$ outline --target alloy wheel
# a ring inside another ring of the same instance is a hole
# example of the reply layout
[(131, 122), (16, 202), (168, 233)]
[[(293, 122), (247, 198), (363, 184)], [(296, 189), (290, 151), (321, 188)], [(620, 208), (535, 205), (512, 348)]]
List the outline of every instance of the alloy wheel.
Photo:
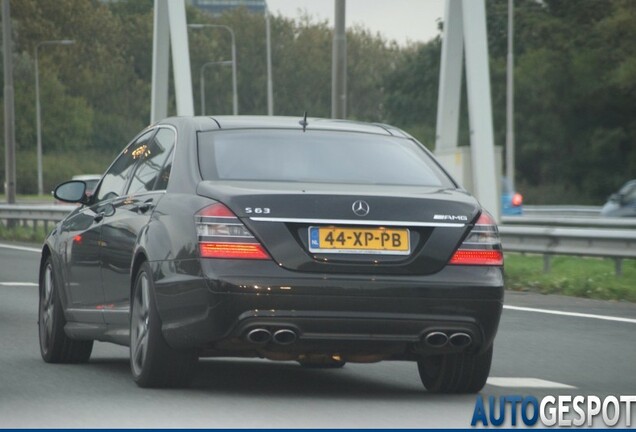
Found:
[(146, 273), (141, 273), (137, 281), (131, 319), (131, 362), (134, 374), (138, 376), (142, 373), (145, 363), (148, 351), (149, 331), (149, 282)]
[(49, 351), (53, 334), (53, 323), (55, 311), (55, 299), (54, 285), (52, 273), (52, 266), (49, 262), (45, 269), (43, 277), (43, 283), (40, 301), (40, 311), (39, 324), (40, 340), (42, 348), (45, 353)]

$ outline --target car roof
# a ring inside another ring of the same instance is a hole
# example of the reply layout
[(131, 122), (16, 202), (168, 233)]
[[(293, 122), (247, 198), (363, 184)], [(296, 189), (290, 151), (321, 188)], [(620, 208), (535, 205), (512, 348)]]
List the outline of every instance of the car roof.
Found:
[(83, 181), (88, 180), (99, 180), (101, 177), (101, 175), (97, 174), (85, 174), (83, 175), (76, 175), (72, 177), (72, 180), (79, 180)]
[(631, 190), (636, 184), (636, 179), (633, 179), (628, 181), (619, 189), (619, 193), (623, 193), (624, 194)]
[[(302, 117), (278, 116), (218, 116), (208, 117), (201, 116), (197, 117), (178, 117), (166, 119), (165, 122), (174, 123), (188, 122), (192, 124), (197, 130), (242, 129), (301, 129)], [(378, 123), (369, 123), (346, 120), (331, 119), (308, 117), (306, 130), (326, 130), (367, 133), (403, 137), (409, 137), (403, 131), (392, 126)]]

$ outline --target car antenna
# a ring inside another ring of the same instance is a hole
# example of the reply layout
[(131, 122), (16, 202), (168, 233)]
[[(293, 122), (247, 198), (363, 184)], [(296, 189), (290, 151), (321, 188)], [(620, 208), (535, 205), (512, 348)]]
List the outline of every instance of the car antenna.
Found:
[(305, 132), (308, 124), (307, 119), (307, 111), (304, 112), (304, 117), (299, 123), (303, 128), (303, 132)]

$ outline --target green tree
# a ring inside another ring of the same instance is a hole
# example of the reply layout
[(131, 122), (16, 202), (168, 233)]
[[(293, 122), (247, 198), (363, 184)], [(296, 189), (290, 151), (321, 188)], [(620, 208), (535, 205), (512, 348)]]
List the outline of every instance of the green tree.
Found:
[[(516, 0), (515, 5), (515, 119), (517, 182), (527, 201), (533, 203), (602, 203), (606, 196), (636, 172), (636, 119), (632, 113), (636, 83), (636, 2), (625, 0), (585, 0), (578, 2), (558, 0)], [(387, 117), (393, 123), (419, 132), (419, 137), (429, 143), (434, 137), (437, 87), (439, 71), (439, 41), (432, 41), (413, 51), (404, 53), (404, 58), (385, 80)], [(487, 0), (488, 33), (495, 145), (503, 145), (505, 141), (506, 62), (507, 48), (507, 2), (500, 0)], [(467, 121), (463, 96), (460, 130), (460, 143), (466, 143)]]
[(428, 146), (432, 148), (434, 144), (440, 68), (441, 39), (437, 38), (429, 43), (411, 47), (405, 52), (394, 70), (385, 77), (384, 85), (386, 90), (386, 96), (385, 100), (388, 122), (407, 129)]

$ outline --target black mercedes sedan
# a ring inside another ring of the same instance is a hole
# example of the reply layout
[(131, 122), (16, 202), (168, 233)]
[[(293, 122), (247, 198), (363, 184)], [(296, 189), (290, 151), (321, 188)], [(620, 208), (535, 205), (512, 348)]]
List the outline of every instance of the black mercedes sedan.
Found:
[(183, 387), (191, 381), (199, 357), (252, 357), (296, 362), (305, 367), (339, 368), (349, 362), (416, 361), (423, 386), (431, 393), (476, 393), (486, 384), (503, 301), (503, 255), (494, 219), (446, 173), (427, 149), (405, 132), (387, 125), (320, 119), (227, 116), (169, 118), (145, 129), (126, 146), (102, 177), (94, 194), (87, 195), (84, 181), (70, 181), (57, 186), (54, 195), (60, 200), (82, 204), (55, 227), (43, 244), (39, 281), (39, 336), (42, 358), (49, 363), (87, 363), (95, 340), (130, 346), (131, 375), (140, 387)]

